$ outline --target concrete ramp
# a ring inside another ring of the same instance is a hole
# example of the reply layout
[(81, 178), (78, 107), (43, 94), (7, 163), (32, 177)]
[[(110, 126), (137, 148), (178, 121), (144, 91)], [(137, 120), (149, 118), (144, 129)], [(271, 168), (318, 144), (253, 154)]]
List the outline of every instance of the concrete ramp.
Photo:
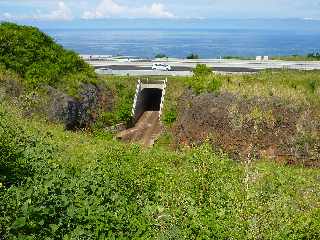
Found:
[(134, 127), (121, 132), (117, 135), (117, 138), (123, 140), (121, 141), (129, 142), (133, 142), (138, 143), (144, 146), (152, 146), (161, 133), (161, 128), (162, 130), (161, 124), (159, 118), (159, 112), (153, 111), (145, 111), (137, 123)]
[(153, 145), (156, 139), (160, 136), (162, 129), (160, 118), (162, 113), (166, 88), (167, 80), (150, 81), (149, 80), (145, 81), (138, 81), (135, 98), (133, 104), (132, 113), (133, 123), (134, 127), (121, 132), (116, 137), (126, 142), (135, 142), (140, 144), (144, 146), (149, 146)]

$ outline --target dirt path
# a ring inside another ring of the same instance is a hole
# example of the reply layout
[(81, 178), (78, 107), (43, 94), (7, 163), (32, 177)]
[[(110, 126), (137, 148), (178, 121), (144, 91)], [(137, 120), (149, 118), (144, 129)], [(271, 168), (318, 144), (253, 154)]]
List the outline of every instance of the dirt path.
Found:
[(122, 140), (126, 142), (134, 142), (139, 143), (144, 146), (150, 146), (154, 144), (154, 142), (160, 134), (161, 132), (161, 124), (159, 118), (159, 112), (157, 111), (145, 111), (139, 120), (133, 128), (120, 132), (117, 136), (117, 138)]

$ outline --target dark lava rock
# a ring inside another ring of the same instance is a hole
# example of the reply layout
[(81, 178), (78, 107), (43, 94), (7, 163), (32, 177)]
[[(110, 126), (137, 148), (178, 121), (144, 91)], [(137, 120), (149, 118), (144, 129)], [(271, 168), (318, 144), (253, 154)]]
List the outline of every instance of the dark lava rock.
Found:
[(211, 143), (216, 148), (221, 149), (232, 157), (243, 160), (264, 158), (271, 159), (291, 164), (298, 163), (314, 166), (320, 166), (320, 121), (318, 113), (315, 109), (311, 109), (307, 106), (295, 106), (276, 97), (271, 97), (267, 98), (259, 97), (247, 98), (230, 93), (194, 95), (188, 91), (180, 98), (178, 106), (178, 118), (173, 128), (176, 143), (191, 146), (201, 144), (206, 141)]
[(100, 112), (105, 111), (112, 111), (114, 100), (114, 98), (111, 91), (102, 87), (91, 84), (83, 84), (80, 89), (78, 98), (71, 97), (60, 91), (51, 87), (48, 87), (49, 107), (48, 116), (49, 120), (53, 121), (64, 122), (67, 130), (75, 130), (89, 127), (97, 118)]

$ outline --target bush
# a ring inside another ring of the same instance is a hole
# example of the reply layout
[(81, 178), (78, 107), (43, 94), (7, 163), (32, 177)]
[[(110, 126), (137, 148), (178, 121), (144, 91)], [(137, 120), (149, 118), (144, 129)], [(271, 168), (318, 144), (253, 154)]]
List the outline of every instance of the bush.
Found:
[(160, 54), (155, 55), (155, 58), (167, 58), (167, 55), (163, 54), (160, 53)]
[(57, 83), (59, 79), (59, 68), (57, 64), (54, 64), (50, 65), (50, 63), (40, 62), (42, 63), (35, 63), (30, 66), (25, 74), (25, 79), (28, 85), (29, 85), (35, 88), (36, 87), (43, 84), (47, 85), (51, 85), (51, 86)]
[(320, 52), (315, 52), (308, 54), (307, 57), (314, 60), (320, 60)]
[(25, 26), (21, 26), (11, 23), (2, 23), (0, 26), (0, 64), (2, 64), (8, 69), (17, 72), (21, 77), (25, 78), (25, 83), (33, 87), (37, 87), (43, 84), (47, 84), (54, 86), (66, 75), (80, 73), (84, 74), (91, 78), (95, 76), (93, 69), (87, 64), (74, 52), (65, 50), (59, 45), (54, 42), (52, 38), (43, 33), (36, 28)]
[(42, 140), (35, 136), (27, 134), (24, 128), (19, 125), (4, 111), (0, 110), (0, 185), (4, 185), (8, 187), (14, 184), (20, 184), (33, 174), (35, 165), (40, 164), (41, 160), (48, 159), (52, 152), (52, 148), (45, 144)]
[(208, 75), (212, 74), (213, 72), (211, 68), (204, 64), (198, 64), (197, 63), (196, 68), (193, 69), (193, 73), (195, 77), (207, 76)]
[(199, 59), (200, 58), (198, 54), (190, 53), (192, 54), (190, 54), (185, 58), (190, 59)]
[(198, 94), (206, 92), (215, 92), (219, 90), (222, 85), (222, 83), (219, 78), (218, 76), (213, 74), (212, 69), (203, 64), (197, 64), (196, 68), (193, 71), (194, 74), (193, 78), (191, 78), (187, 79), (187, 84), (189, 88), (191, 88)]
[(162, 118), (165, 123), (169, 125), (173, 124), (176, 121), (177, 117), (177, 110), (173, 108), (168, 111), (165, 111), (164, 114), (163, 118)]
[(309, 80), (308, 83), (310, 89), (312, 93), (315, 93), (317, 85), (317, 81), (313, 80)]
[[(29, 168), (33, 170), (33, 175), (21, 183), (13, 185), (9, 188), (0, 188), (0, 236), (4, 239), (319, 239), (319, 191), (318, 170), (284, 166), (268, 163), (238, 164), (225, 156), (214, 152), (208, 144), (192, 149), (181, 151), (167, 151), (160, 148), (144, 150), (136, 145), (124, 145), (110, 139), (108, 135), (93, 136), (86, 134), (65, 132), (59, 127), (42, 123), (28, 121), (9, 116), (5, 112), (0, 119), (6, 118), (4, 126), (13, 130), (14, 134), (9, 136), (4, 147), (10, 140), (15, 141), (16, 132), (25, 139), (36, 139), (32, 145), (28, 140), (17, 146), (26, 146), (18, 151), (29, 160)], [(54, 152), (42, 134), (43, 129), (49, 129), (51, 133), (49, 142), (56, 144)], [(22, 133), (13, 129), (33, 125)]]
[(0, 174), (0, 184), (10, 185), (13, 183), (23, 179), (24, 176), (28, 176), (29, 174), (28, 164), (23, 160), (23, 154), (26, 148), (26, 144), (28, 140), (24, 135), (22, 129), (15, 127), (9, 123), (10, 121), (6, 116), (4, 112), (0, 112)]

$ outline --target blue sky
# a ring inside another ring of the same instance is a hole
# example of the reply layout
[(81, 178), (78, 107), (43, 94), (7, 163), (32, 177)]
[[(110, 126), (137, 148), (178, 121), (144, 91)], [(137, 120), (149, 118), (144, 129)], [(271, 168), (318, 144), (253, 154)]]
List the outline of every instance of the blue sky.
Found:
[(25, 20), (29, 19), (38, 20), (52, 20), (50, 21), (63, 20), (68, 21), (76, 19), (97, 19), (120, 18), (158, 18), (173, 19), (202, 18), (295, 18), (320, 19), (320, 0), (0, 0), (0, 20)]

